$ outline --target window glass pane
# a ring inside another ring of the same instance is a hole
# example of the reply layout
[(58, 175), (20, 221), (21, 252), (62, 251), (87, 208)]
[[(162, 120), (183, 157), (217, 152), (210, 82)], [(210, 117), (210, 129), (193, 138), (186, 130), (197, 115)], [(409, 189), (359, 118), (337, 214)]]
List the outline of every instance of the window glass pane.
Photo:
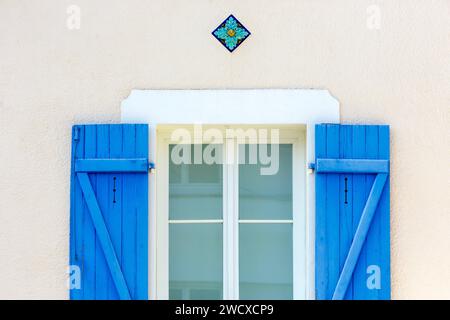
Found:
[(222, 224), (169, 224), (169, 299), (222, 299), (223, 285), (223, 257), (223, 240)]
[[(268, 145), (267, 149), (261, 149), (261, 145), (240, 145), (239, 150), (239, 156), (240, 160), (239, 169), (239, 219), (292, 219), (292, 144), (280, 144), (278, 151), (279, 156), (277, 156), (272, 145)], [(272, 166), (274, 174), (268, 175), (261, 174), (261, 168), (267, 168)], [(267, 164), (261, 164), (261, 152), (272, 160)], [(252, 154), (257, 156), (255, 161), (251, 164), (252, 158)], [(257, 151), (252, 153), (252, 149)], [(278, 160), (278, 167), (276, 162)]]
[[(208, 145), (199, 145), (201, 164), (194, 164), (194, 145), (169, 145), (169, 219), (222, 219), (222, 207), (223, 179), (222, 166), (221, 162), (210, 164), (206, 163), (201, 155)], [(217, 158), (221, 159), (222, 145), (214, 145), (213, 157), (217, 151)], [(180, 159), (188, 159), (179, 165)], [(187, 156), (183, 153), (186, 152)]]
[(239, 299), (293, 299), (293, 253), (292, 224), (254, 224), (240, 223), (239, 228)]

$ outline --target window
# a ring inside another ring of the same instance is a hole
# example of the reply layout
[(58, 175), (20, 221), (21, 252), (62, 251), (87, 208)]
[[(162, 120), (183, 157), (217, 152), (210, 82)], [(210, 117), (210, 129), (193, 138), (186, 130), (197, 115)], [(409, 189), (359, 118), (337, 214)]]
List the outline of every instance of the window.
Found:
[[(169, 299), (223, 299), (223, 281), (222, 277), (223, 271), (223, 192), (223, 172), (221, 164), (194, 164), (195, 147), (201, 147), (202, 154), (208, 145), (179, 145), (169, 144), (169, 155), (177, 153), (177, 146), (184, 152), (190, 151), (190, 164), (181, 163), (175, 164), (171, 156), (169, 162)], [(216, 150), (220, 150), (222, 146), (217, 146)]]
[[(315, 295), (314, 269), (315, 223), (315, 174), (305, 174), (305, 157), (308, 163), (315, 161), (314, 134), (315, 123), (340, 123), (340, 108), (338, 100), (331, 95), (329, 91), (321, 89), (260, 89), (226, 90), (133, 90), (121, 105), (121, 123), (149, 123), (149, 159), (155, 162), (157, 168), (155, 173), (149, 176), (149, 299), (169, 299), (169, 230), (168, 215), (169, 191), (168, 146), (170, 142), (170, 132), (184, 124), (201, 123), (206, 126), (221, 123), (242, 128), (241, 124), (258, 123), (265, 126), (282, 127), (278, 124), (289, 124), (293, 126), (283, 126), (280, 137), (283, 143), (293, 143), (293, 159), (301, 159), (293, 162), (293, 239), (293, 299), (314, 299)], [(223, 299), (239, 298), (238, 267), (238, 248), (236, 240), (233, 248), (224, 246), (223, 259)], [(230, 207), (232, 202), (227, 194), (236, 194), (229, 182), (232, 172), (237, 170), (225, 166), (223, 202), (224, 206), (223, 238), (224, 244), (228, 243), (227, 237), (232, 236), (236, 239), (237, 224), (227, 223), (227, 217), (232, 216), (236, 222), (237, 207)]]
[[(262, 165), (260, 159), (254, 164), (250, 164), (248, 155), (252, 145), (240, 145), (239, 154), (246, 154), (245, 162), (239, 164), (239, 184), (238, 188), (239, 206), (239, 298), (244, 299), (293, 299), (293, 263), (292, 214), (293, 210), (292, 191), (292, 144), (284, 144), (278, 145), (279, 151), (279, 167), (277, 173), (272, 175), (261, 175), (261, 169)], [(256, 145), (255, 151), (259, 152), (260, 146)]]
[[(306, 292), (306, 276), (305, 269), (306, 259), (305, 194), (305, 139), (304, 128), (300, 126), (212, 126), (203, 130), (213, 129), (216, 134), (222, 134), (223, 140), (213, 142), (204, 135), (195, 138), (195, 129), (188, 127), (161, 126), (158, 130), (157, 212), (157, 299), (304, 299)], [(193, 137), (187, 142), (174, 141), (172, 133), (180, 128)], [(260, 130), (267, 130), (270, 139), (259, 139)], [(237, 135), (228, 135), (228, 128), (244, 134), (244, 139)], [(270, 133), (274, 131), (278, 131), (277, 141)]]

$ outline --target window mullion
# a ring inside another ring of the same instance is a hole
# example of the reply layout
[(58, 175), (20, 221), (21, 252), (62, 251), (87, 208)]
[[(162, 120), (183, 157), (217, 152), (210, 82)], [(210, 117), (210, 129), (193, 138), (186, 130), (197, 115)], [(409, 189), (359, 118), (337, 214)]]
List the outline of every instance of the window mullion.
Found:
[(224, 260), (223, 266), (224, 278), (224, 299), (238, 299), (238, 274), (237, 276), (238, 268), (238, 231), (237, 208), (236, 204), (237, 198), (237, 163), (235, 139), (226, 139), (224, 146), (224, 157), (223, 174), (224, 178), (223, 203), (224, 210), (223, 211), (224, 242), (223, 246), (224, 254), (223, 256)]
[(230, 280), (229, 267), (230, 253), (228, 244), (229, 240), (229, 230), (230, 226), (228, 214), (229, 208), (228, 200), (229, 194), (229, 182), (228, 175), (229, 169), (226, 160), (227, 159), (228, 147), (226, 139), (223, 148), (223, 164), (222, 168), (223, 172), (223, 232), (223, 299), (230, 299)]
[(232, 215), (232, 231), (233, 229), (232, 248), (233, 256), (234, 258), (232, 268), (233, 266), (233, 299), (239, 299), (239, 202), (238, 204), (239, 198), (239, 156), (238, 152), (239, 152), (238, 144), (236, 139), (233, 140), (233, 146), (234, 156), (232, 165), (233, 171), (231, 179), (233, 180), (233, 190), (232, 197), (233, 209), (231, 213)]

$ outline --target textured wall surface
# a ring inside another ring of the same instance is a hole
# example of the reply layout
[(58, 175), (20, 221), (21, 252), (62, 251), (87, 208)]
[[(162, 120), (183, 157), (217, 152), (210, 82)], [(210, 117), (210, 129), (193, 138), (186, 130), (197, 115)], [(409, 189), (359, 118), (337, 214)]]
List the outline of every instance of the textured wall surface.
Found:
[[(38, 1), (0, 0), (0, 298), (64, 299), (68, 297), (65, 280), (68, 260), (70, 127), (75, 123), (118, 122), (120, 115), (120, 102), (135, 88), (327, 88), (340, 101), (342, 121), (349, 123), (387, 123), (391, 125), (392, 171), (391, 185), (392, 193), (392, 296), (397, 299), (420, 298), (450, 298), (450, 147), (450, 0), (444, 0), (354, 0), (328, 1), (285, 0), (279, 1), (257, 0), (238, 1), (112, 0), (44, 0)], [(209, 33), (230, 13), (234, 14), (253, 34), (231, 55)], [(81, 10), (81, 29), (72, 31), (67, 28), (67, 6), (77, 4)], [(379, 9), (379, 24), (372, 16)]]

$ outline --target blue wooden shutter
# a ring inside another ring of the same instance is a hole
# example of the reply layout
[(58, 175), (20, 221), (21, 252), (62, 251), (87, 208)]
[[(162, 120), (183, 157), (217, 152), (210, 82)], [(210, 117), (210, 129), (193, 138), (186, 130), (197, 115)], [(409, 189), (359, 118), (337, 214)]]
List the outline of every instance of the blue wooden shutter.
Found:
[(315, 127), (315, 147), (316, 161), (314, 165), (316, 176), (316, 244), (315, 259), (316, 299), (390, 299), (390, 236), (389, 181), (389, 127), (374, 125), (348, 125), (322, 124)]
[(70, 252), (70, 262), (75, 278), (79, 270), (80, 282), (75, 281), (71, 284), (70, 295), (71, 299), (147, 299), (148, 293), (148, 148), (148, 125), (115, 124), (113, 125), (77, 125), (73, 127), (72, 136)]

